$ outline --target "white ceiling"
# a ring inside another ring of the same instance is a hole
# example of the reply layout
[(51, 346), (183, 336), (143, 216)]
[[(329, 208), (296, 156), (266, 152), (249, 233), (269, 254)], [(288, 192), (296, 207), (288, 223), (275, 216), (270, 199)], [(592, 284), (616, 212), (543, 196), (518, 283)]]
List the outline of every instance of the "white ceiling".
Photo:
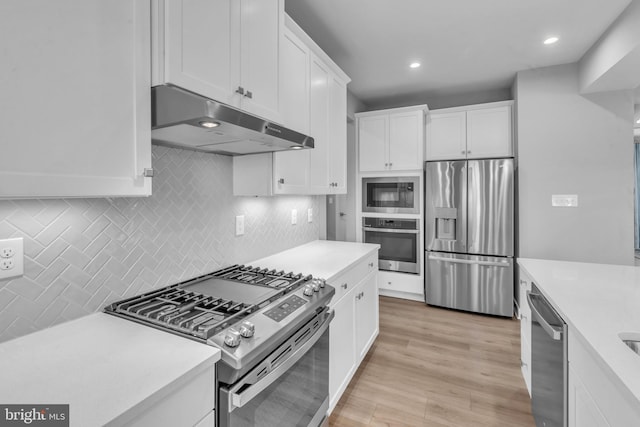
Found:
[[(379, 104), (389, 100), (422, 98), (427, 104), (429, 97), (453, 96), (465, 93), (509, 89), (517, 71), (578, 61), (632, 0), (623, 0), (364, 0), (286, 0), (286, 11), (352, 79), (348, 89), (365, 104)], [(546, 46), (541, 42), (553, 34), (561, 39), (554, 45)], [(416, 59), (423, 64), (419, 69), (409, 69), (408, 65)]]

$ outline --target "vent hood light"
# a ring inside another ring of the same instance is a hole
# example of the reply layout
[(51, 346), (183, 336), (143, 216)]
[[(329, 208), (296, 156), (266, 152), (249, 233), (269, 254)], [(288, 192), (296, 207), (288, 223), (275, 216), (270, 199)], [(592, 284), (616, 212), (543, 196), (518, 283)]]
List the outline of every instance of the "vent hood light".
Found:
[(542, 42), (546, 45), (548, 45), (556, 43), (559, 39), (560, 38), (553, 36), (555, 37), (550, 37), (543, 41), (545, 42)]
[(290, 149), (295, 150), (299, 150), (303, 148), (304, 147), (298, 146), (291, 146)]
[(221, 123), (210, 121), (201, 121), (200, 120), (199, 125), (206, 128), (214, 128), (219, 126), (220, 124)]

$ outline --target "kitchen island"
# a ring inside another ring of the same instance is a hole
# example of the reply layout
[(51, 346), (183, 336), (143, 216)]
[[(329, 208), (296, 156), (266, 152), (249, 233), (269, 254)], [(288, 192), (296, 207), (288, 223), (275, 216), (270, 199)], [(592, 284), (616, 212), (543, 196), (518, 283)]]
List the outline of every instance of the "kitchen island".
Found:
[(590, 425), (640, 425), (640, 356), (625, 345), (620, 336), (640, 338), (640, 271), (639, 267), (528, 259), (518, 259), (521, 272), (528, 276), (568, 325), (568, 362), (569, 368), (568, 405), (570, 426), (579, 426), (588, 421)]

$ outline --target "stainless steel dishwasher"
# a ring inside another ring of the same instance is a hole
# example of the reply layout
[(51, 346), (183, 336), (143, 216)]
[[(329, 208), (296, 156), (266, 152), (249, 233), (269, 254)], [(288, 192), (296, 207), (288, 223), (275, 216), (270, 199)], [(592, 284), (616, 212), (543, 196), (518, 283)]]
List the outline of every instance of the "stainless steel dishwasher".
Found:
[(536, 286), (532, 283), (532, 290), (527, 293), (527, 301), (531, 308), (532, 320), (531, 326), (532, 376), (532, 410), (537, 427), (566, 427), (568, 422), (567, 395), (568, 368), (567, 363), (567, 327), (565, 322), (551, 306)]

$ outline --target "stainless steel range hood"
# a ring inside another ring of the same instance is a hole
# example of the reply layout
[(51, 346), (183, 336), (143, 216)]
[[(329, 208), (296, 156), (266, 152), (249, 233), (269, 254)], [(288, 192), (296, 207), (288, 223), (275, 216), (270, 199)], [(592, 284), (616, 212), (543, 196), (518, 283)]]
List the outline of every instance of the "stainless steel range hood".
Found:
[(241, 155), (297, 149), (306, 149), (315, 147), (313, 138), (218, 102), (171, 85), (152, 87), (152, 138), (154, 143), (188, 149), (228, 155)]

